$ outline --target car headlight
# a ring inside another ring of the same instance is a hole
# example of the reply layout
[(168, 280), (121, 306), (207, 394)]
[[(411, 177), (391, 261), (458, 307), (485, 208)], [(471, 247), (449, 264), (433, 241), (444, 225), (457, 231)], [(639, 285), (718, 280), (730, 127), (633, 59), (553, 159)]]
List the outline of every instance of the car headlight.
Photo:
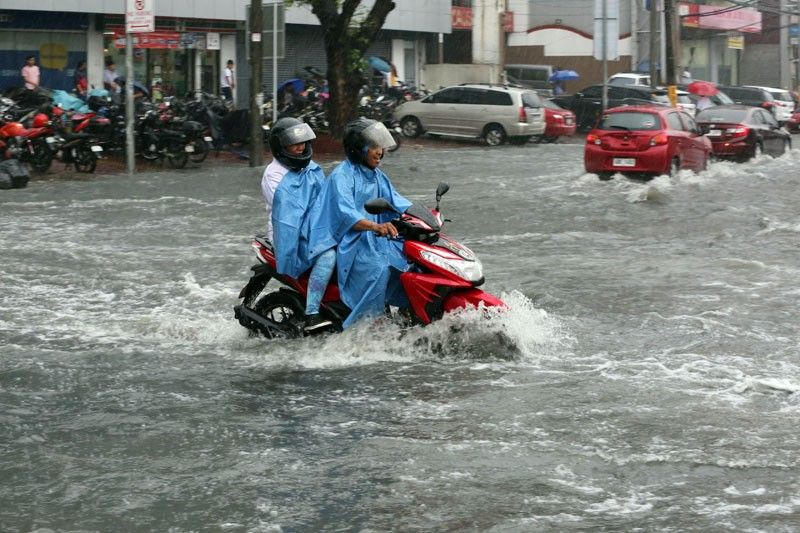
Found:
[(473, 261), (469, 261), (461, 259), (452, 259), (443, 257), (433, 252), (423, 250), (419, 252), (423, 259), (468, 281), (472, 282), (476, 282), (483, 279), (482, 264), (476, 257)]

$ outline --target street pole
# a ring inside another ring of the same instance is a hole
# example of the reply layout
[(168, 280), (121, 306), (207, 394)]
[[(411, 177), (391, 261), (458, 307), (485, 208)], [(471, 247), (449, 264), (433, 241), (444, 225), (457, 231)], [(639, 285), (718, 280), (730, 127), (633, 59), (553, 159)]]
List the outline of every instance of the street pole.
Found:
[(278, 88), (278, 68), (277, 64), (278, 60), (278, 39), (277, 35), (278, 23), (278, 3), (276, 0), (273, 4), (273, 43), (272, 66), (272, 92), (273, 96), (272, 109), (272, 124), (274, 125), (277, 120), (278, 110), (277, 94)]
[(125, 62), (126, 74), (125, 95), (126, 153), (126, 167), (128, 175), (132, 177), (135, 172), (135, 151), (134, 128), (134, 109), (133, 86), (134, 77), (133, 56), (133, 38), (131, 32), (126, 32)]
[(608, 87), (607, 83), (608, 75), (608, 29), (607, 6), (607, 0), (602, 0), (602, 41), (601, 45), (602, 55), (603, 80), (602, 101), (602, 111), (605, 112), (608, 105)]
[(657, 7), (657, 0), (650, 0), (649, 24), (650, 26), (649, 55), (651, 86), (654, 90), (658, 85), (658, 78), (657, 59), (659, 55), (658, 52), (658, 37), (659, 19)]
[(251, 72), (250, 87), (250, 122), (251, 128), (250, 135), (249, 166), (254, 167), (263, 165), (263, 136), (261, 110), (259, 103), (263, 98), (261, 87), (262, 83), (262, 43), (263, 17), (261, 0), (252, 0), (250, 18), (250, 67)]
[(677, 102), (677, 88), (675, 52), (674, 23), (674, 0), (664, 0), (664, 17), (665, 31), (664, 40), (666, 56), (666, 84), (668, 87), (668, 94), (671, 105), (676, 108)]

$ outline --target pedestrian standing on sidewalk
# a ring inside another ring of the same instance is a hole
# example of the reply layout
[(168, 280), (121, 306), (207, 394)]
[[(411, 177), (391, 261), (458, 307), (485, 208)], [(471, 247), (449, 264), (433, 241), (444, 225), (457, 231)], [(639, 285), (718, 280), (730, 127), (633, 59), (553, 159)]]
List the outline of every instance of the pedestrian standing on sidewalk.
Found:
[(223, 75), (221, 81), (221, 93), (223, 98), (228, 101), (233, 101), (233, 90), (235, 87), (234, 64), (234, 60), (228, 60), (226, 68), (223, 71)]
[(76, 96), (85, 101), (88, 90), (88, 83), (86, 67), (86, 61), (80, 60), (77, 65), (74, 74), (74, 89)]
[(33, 55), (26, 57), (26, 63), (21, 70), (21, 74), (24, 81), (24, 85), (27, 90), (32, 91), (40, 86), (40, 70), (36, 62), (36, 57)]

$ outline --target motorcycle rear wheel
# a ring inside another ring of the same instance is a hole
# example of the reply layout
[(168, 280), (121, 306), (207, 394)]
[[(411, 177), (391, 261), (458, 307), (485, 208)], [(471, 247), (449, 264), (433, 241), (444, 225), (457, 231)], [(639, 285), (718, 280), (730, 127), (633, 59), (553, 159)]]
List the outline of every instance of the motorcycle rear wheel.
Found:
[(185, 146), (183, 142), (176, 142), (171, 145), (167, 154), (166, 155), (168, 162), (171, 167), (178, 169), (185, 167), (189, 159), (188, 154), (185, 150)]
[(285, 330), (287, 334), (294, 334), (298, 323), (301, 323), (305, 315), (305, 310), (303, 305), (299, 299), (299, 297), (285, 291), (275, 291), (265, 295), (257, 301), (253, 307), (253, 311), (275, 323), (276, 326)]
[(190, 160), (195, 163), (200, 163), (204, 161), (209, 153), (209, 149), (208, 144), (202, 139), (193, 143), (194, 149), (195, 150), (189, 157)]

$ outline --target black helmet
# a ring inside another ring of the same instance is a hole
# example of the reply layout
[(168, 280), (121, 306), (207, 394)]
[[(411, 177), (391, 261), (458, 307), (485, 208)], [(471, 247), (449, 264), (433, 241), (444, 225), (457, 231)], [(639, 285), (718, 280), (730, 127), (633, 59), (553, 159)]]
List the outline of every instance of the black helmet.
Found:
[[(291, 170), (298, 171), (306, 167), (311, 159), (313, 152), (310, 141), (317, 138), (310, 126), (296, 118), (286, 117), (278, 120), (270, 131), (269, 140), (270, 149), (274, 158)], [(286, 152), (285, 147), (301, 143), (307, 143), (301, 155), (293, 155)]]
[(385, 149), (394, 148), (396, 144), (390, 133), (384, 124), (371, 119), (361, 117), (348, 123), (345, 127), (345, 132), (343, 142), (346, 155), (353, 163), (362, 164), (366, 164), (366, 153), (369, 147), (375, 146)]

